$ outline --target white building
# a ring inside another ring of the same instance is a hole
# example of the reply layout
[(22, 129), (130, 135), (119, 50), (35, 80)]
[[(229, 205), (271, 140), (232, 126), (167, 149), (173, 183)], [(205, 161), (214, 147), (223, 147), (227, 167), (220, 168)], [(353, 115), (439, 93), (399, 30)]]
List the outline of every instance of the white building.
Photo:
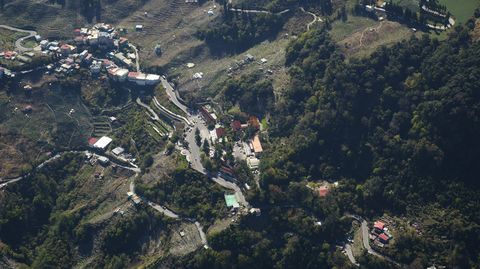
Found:
[(105, 150), (108, 145), (112, 142), (112, 139), (108, 137), (104, 136), (103, 135), (93, 146), (94, 148), (98, 148), (104, 150)]

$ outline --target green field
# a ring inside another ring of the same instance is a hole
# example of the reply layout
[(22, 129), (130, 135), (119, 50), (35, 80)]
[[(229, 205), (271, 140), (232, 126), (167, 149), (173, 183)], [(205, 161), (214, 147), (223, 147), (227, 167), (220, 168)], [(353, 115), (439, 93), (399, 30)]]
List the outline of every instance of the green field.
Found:
[(455, 18), (456, 20), (456, 25), (465, 23), (468, 19), (472, 17), (475, 9), (476, 8), (480, 6), (480, 0), (439, 0), (440, 3), (446, 5), (447, 8)]

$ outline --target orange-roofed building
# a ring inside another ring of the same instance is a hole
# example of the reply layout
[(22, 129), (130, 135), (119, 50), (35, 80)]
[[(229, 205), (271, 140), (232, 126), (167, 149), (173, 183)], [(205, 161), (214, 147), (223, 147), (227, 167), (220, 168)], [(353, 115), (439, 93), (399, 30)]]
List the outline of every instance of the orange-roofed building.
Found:
[(260, 123), (259, 119), (255, 116), (250, 116), (248, 122), (249, 126), (251, 126), (253, 128), (258, 129), (256, 130), (260, 129)]
[(261, 154), (263, 151), (262, 145), (261, 144), (260, 139), (258, 134), (256, 134), (252, 140), (251, 143), (251, 147), (253, 151), (256, 155)]

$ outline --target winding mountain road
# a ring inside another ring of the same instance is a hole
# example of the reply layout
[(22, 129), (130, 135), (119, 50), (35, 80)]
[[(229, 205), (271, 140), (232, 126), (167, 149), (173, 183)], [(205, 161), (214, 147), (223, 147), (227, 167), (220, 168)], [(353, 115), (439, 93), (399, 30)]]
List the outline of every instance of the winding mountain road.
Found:
[(23, 46), (22, 44), (24, 40), (34, 37), (37, 33), (36, 31), (26, 30), (10, 26), (6, 25), (0, 25), (0, 28), (3, 28), (9, 30), (18, 32), (27, 33), (28, 35), (24, 37), (22, 37), (16, 40), (15, 43), (16, 50), (17, 50), (20, 52), (24, 52), (33, 50), (33, 48), (28, 48)]
[(308, 23), (307, 26), (307, 31), (309, 31), (311, 26), (312, 25), (316, 22), (323, 22), (323, 20), (315, 14), (311, 12), (307, 11), (302, 7), (300, 7), (300, 9), (301, 11), (310, 15), (313, 16), (313, 20)]

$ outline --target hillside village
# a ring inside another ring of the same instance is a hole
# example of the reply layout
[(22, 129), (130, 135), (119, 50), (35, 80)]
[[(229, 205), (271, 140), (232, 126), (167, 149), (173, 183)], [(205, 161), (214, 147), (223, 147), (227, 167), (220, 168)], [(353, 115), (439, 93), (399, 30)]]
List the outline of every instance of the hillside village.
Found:
[[(292, 113), (290, 126), (301, 135), (282, 138), (271, 138), (276, 130), (270, 126), (273, 115), (242, 107), (233, 93), (233, 100), (210, 97), (182, 99), (181, 87), (185, 81), (203, 94), (203, 86), (220, 77), (244, 91), (240, 83), (251, 77), (269, 82), (255, 87), (274, 84), (271, 97), (276, 103), (290, 93), (283, 91), (295, 74), (289, 73), (284, 66), (285, 56), (275, 59), (247, 50), (223, 61), (221, 72), (211, 71), (206, 66), (212, 62), (197, 62), (195, 56), (190, 55), (167, 67), (150, 66), (142, 56), (149, 55), (132, 35), (143, 36), (146, 30), (141, 21), (149, 18), (146, 10), (138, 23), (128, 29), (101, 22), (74, 29), (70, 37), (63, 40), (43, 37), (34, 31), (11, 28), (29, 34), (20, 38), (14, 48), (0, 52), (0, 83), (15, 94), (1, 96), (6, 118), (24, 119), (28, 124), (18, 126), (7, 121), (8, 126), (37, 139), (38, 154), (30, 169), (16, 169), (18, 175), (0, 178), (0, 199), (6, 190), (22, 183), (64, 157), (79, 156), (82, 172), (77, 177), (90, 180), (82, 192), (107, 182), (116, 190), (105, 192), (101, 198), (93, 197), (90, 203), (101, 208), (102, 214), (92, 212), (95, 228), (108, 219), (123, 221), (138, 213), (155, 212), (166, 222), (173, 235), (166, 236), (163, 231), (152, 232), (158, 241), (149, 243), (140, 259), (163, 260), (161, 246), (173, 249), (172, 253), (186, 255), (198, 250), (210, 253), (213, 244), (233, 243), (216, 235), (235, 232), (253, 223), (249, 240), (264, 243), (269, 240), (260, 230), (267, 226), (281, 226), (282, 217), (296, 224), (284, 227), (286, 232), (273, 235), (283, 239), (286, 246), (300, 244), (298, 234), (311, 234), (314, 241), (318, 232), (324, 237), (332, 236), (329, 242), (315, 248), (321, 257), (328, 249), (347, 268), (358, 267), (371, 260), (397, 267), (405, 267), (397, 256), (397, 243), (402, 241), (403, 232), (408, 231), (411, 238), (417, 238), (427, 231), (403, 215), (395, 218), (379, 214), (378, 205), (367, 204), (388, 187), (378, 184), (384, 170), (375, 168), (374, 183), (364, 184), (345, 176), (331, 180), (340, 174), (341, 164), (329, 166), (320, 149), (325, 146), (323, 139), (316, 145), (301, 133), (307, 123), (321, 125), (328, 117), (337, 118), (336, 112), (328, 116), (316, 108), (323, 97), (320, 93), (298, 103), (312, 110), (285, 110)], [(442, 31), (452, 30), (455, 20), (445, 7), (432, 0), (420, 1), (418, 14), (412, 15), (408, 9), (383, 1), (358, 2), (353, 9), (363, 16), (374, 19), (379, 27), (366, 26), (353, 34), (362, 48), (368, 34), (376, 34), (386, 20), (401, 21), (410, 38), (425, 30)], [(283, 33), (274, 42), (290, 43), (306, 51), (318, 41), (309, 35), (291, 35)], [(302, 167), (290, 159), (304, 157), (294, 151), (310, 153), (308, 147), (314, 148), (323, 173), (314, 165)], [(45, 130), (39, 135), (28, 130), (34, 128), (41, 112), (50, 114), (43, 121), (54, 121), (50, 137)], [(315, 17), (305, 28), (331, 23), (326, 16), (321, 18), (301, 7), (299, 13)], [(356, 150), (347, 141), (340, 147), (327, 149), (351, 158)], [(231, 11), (246, 14), (279, 14), (261, 9), (239, 9), (225, 5)], [(310, 59), (295, 55), (300, 61), (291, 64), (295, 73), (299, 66), (310, 64)], [(214, 17), (217, 12), (216, 8), (204, 9), (202, 16)], [(86, 86), (75, 88), (80, 94), (70, 89), (74, 81), (84, 81)], [(362, 199), (362, 205), (348, 208), (344, 203)], [(270, 155), (274, 150), (288, 157), (275, 159)], [(335, 46), (329, 43), (316, 50), (324, 52)], [(332, 224), (341, 230), (341, 234), (328, 230)], [(305, 92), (313, 90), (311, 85), (297, 88)], [(160, 44), (153, 51), (161, 59)], [(338, 46), (349, 48), (350, 39)], [(74, 95), (73, 102), (61, 98)], [(31, 41), (32, 47), (26, 47), (25, 39)], [(414, 80), (419, 73), (412, 73), (409, 79)], [(369, 125), (365, 115), (361, 124)], [(218, 93), (222, 94), (228, 91), (220, 87)], [(149, 225), (148, 232), (158, 224)], [(298, 174), (288, 174), (298, 168)], [(306, 76), (294, 82), (299, 84)], [(253, 97), (261, 100), (261, 94)], [(178, 68), (173, 75), (168, 73)], [(265, 41), (262, 46), (271, 44)]]

